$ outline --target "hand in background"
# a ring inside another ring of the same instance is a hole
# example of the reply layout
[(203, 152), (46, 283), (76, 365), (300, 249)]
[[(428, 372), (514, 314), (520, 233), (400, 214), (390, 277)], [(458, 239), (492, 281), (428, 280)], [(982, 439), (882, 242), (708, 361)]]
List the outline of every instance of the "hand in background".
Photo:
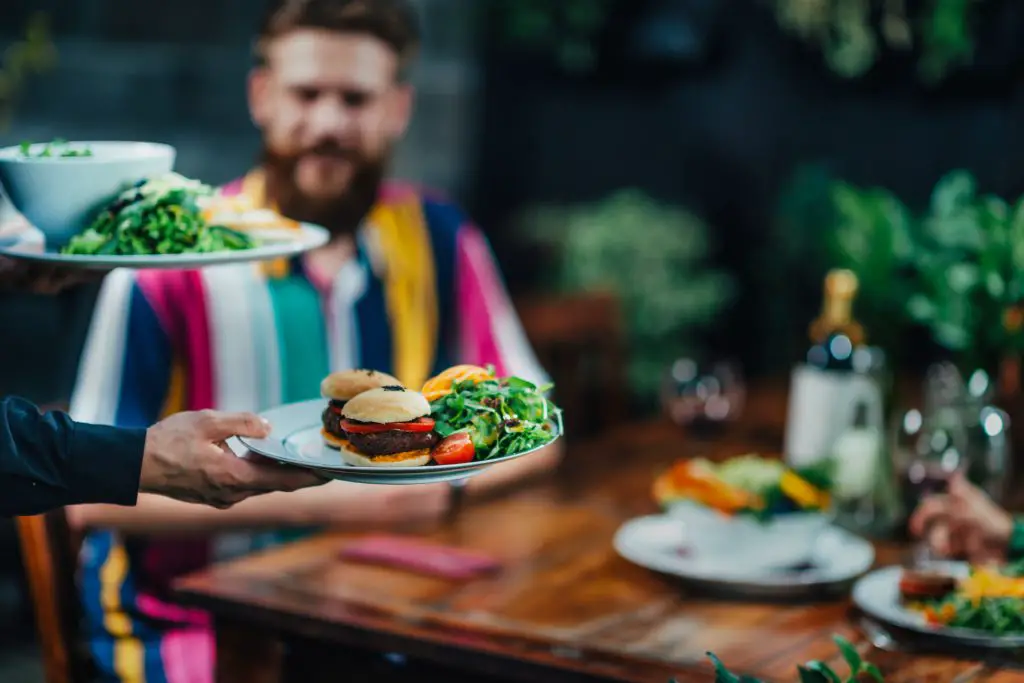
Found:
[(925, 539), (932, 551), (945, 558), (962, 558), (978, 564), (1005, 560), (1013, 527), (1012, 517), (989, 498), (983, 491), (969, 483), (962, 474), (957, 474), (950, 481), (947, 493), (926, 498), (913, 513), (910, 522), (910, 530), (915, 536)]
[(175, 414), (151, 427), (147, 432), (139, 491), (160, 494), (186, 502), (201, 503), (223, 509), (252, 496), (273, 491), (292, 491), (325, 483), (325, 479), (308, 470), (290, 467), (250, 454), (239, 458), (224, 442), (234, 436), (261, 438), (269, 434), (269, 426), (257, 416), (246, 413), (229, 414), (212, 411), (200, 411)]

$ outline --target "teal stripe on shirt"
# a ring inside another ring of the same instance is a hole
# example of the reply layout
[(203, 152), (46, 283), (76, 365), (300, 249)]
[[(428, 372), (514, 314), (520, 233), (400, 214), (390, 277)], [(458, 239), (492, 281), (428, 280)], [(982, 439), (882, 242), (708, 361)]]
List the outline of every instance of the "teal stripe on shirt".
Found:
[(281, 401), (285, 404), (318, 398), (320, 382), (330, 372), (330, 365), (324, 316), (320, 296), (313, 286), (302, 277), (292, 276), (285, 278), (268, 280), (268, 286), (274, 310), (281, 368)]

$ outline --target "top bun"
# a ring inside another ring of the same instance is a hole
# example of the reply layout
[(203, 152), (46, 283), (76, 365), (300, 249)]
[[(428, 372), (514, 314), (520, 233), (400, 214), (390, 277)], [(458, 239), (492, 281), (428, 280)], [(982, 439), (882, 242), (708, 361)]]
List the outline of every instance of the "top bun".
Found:
[(335, 372), (329, 375), (321, 382), (321, 393), (323, 397), (338, 401), (347, 401), (368, 390), (386, 386), (402, 386), (400, 381), (394, 377), (385, 373), (373, 370), (360, 369)]
[(349, 401), (342, 410), (343, 417), (351, 420), (379, 424), (410, 421), (429, 415), (431, 411), (430, 405), (423, 395), (397, 386), (391, 386), (367, 390)]

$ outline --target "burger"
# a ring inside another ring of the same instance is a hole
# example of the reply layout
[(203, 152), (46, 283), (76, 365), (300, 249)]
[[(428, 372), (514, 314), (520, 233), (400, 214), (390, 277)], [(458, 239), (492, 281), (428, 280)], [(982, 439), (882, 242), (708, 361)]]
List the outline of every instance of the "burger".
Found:
[(427, 465), (431, 459), (431, 448), (439, 441), (434, 429), (435, 421), (430, 417), (431, 407), (423, 395), (398, 386), (387, 386), (363, 392), (348, 402), (342, 410), (341, 428), (348, 442), (339, 449), (343, 458), (349, 465), (380, 467), (413, 467)]
[(322, 414), (322, 433), (325, 443), (330, 447), (339, 448), (346, 442), (346, 436), (341, 427), (342, 416), (341, 412), (349, 400), (366, 391), (386, 386), (402, 386), (397, 379), (388, 374), (372, 370), (358, 369), (336, 372), (329, 375), (321, 381), (321, 394), (330, 401)]

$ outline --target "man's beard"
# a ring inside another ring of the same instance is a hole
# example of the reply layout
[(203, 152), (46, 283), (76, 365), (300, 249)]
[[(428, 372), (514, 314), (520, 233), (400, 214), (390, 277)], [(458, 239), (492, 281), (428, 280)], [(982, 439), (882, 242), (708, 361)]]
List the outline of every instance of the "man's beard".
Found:
[[(262, 162), (266, 175), (266, 195), (281, 214), (291, 219), (323, 226), (334, 235), (352, 234), (370, 211), (376, 201), (390, 155), (387, 150), (376, 158), (370, 158), (353, 151), (346, 151), (332, 144), (322, 144), (297, 154), (288, 155), (276, 153), (264, 144)], [(333, 155), (348, 160), (352, 165), (354, 170), (346, 189), (336, 196), (325, 198), (309, 197), (296, 185), (296, 168), (302, 157), (309, 154)]]

